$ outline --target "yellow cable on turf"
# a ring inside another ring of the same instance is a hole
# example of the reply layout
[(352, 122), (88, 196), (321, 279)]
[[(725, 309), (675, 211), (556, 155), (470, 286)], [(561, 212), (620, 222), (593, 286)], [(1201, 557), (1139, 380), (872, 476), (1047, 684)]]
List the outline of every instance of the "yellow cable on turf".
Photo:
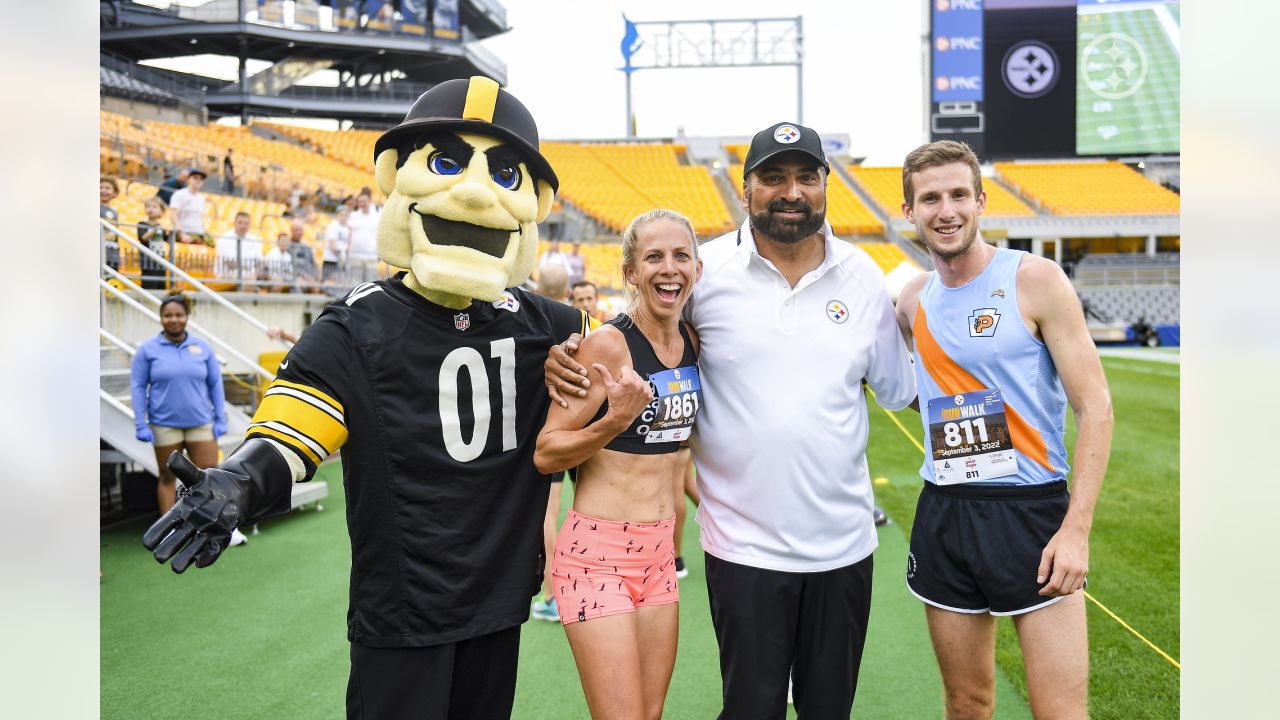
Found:
[(1083, 591), (1086, 598), (1091, 601), (1135, 636), (1165, 659), (1175, 667), (1180, 670), (1180, 664), (1166, 653), (1138, 632), (1112, 611), (1106, 607), (1090, 594), (1086, 591)]
[[(1083, 591), (1086, 598), (1097, 606), (1132, 634), (1160, 655), (1180, 671), (1180, 664), (1161, 649), (1138, 632), (1131, 626), (1086, 591)], [(883, 411), (923, 455), (925, 451), (923, 445), (915, 436), (911, 434), (895, 414), (882, 407)], [(867, 391), (875, 398), (875, 393), (868, 386)]]

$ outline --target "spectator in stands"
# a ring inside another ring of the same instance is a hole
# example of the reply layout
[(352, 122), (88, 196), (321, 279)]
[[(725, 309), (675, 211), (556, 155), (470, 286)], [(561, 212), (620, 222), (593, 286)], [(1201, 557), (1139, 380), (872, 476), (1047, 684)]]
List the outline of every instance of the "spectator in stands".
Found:
[(178, 231), (178, 241), (185, 243), (200, 243), (212, 246), (215, 244), (205, 229), (206, 196), (200, 192), (207, 175), (198, 168), (190, 168), (187, 172), (186, 187), (173, 193), (170, 206), (173, 211), (175, 224)]
[(568, 272), (564, 267), (553, 263), (540, 268), (538, 274), (536, 293), (560, 302), (568, 302)]
[(296, 210), (299, 206), (302, 196), (305, 194), (301, 188), (300, 183), (294, 182), (291, 186), (288, 204), (291, 211)]
[(353, 269), (357, 271), (355, 280), (364, 281), (373, 279), (374, 272), (367, 272), (371, 269), (375, 270), (378, 260), (376, 234), (381, 212), (372, 203), (370, 193), (362, 191), (355, 199), (355, 210), (351, 213), (348, 223), (351, 229), (351, 243), (349, 256)]
[(100, 217), (105, 219), (116, 225), (119, 221), (118, 211), (110, 205), (115, 200), (119, 193), (118, 181), (114, 177), (105, 175), (100, 177)]
[(319, 292), (317, 283), (318, 277), (318, 269), (313, 248), (304, 241), (306, 226), (300, 218), (295, 218), (290, 225), (288, 252), (292, 259), (292, 267), (295, 279), (303, 292)]
[(239, 290), (252, 291), (255, 287), (252, 281), (260, 277), (263, 246), (261, 239), (250, 232), (251, 219), (249, 213), (242, 211), (235, 215), (233, 227), (217, 239), (217, 272), (220, 276), (237, 278), (240, 283)]
[(571, 276), (572, 272), (572, 268), (568, 259), (567, 255), (560, 250), (559, 242), (555, 240), (550, 240), (548, 246), (548, 248), (540, 257), (537, 264), (540, 274), (542, 269), (550, 265), (555, 265), (563, 268), (567, 277)]
[(185, 169), (181, 170), (176, 178), (167, 176), (157, 192), (157, 196), (164, 202), (166, 206), (171, 206), (172, 198), (174, 192), (185, 187), (188, 179), (189, 169)]
[[(146, 200), (144, 204), (146, 219), (137, 224), (137, 237), (140, 242), (154, 252), (167, 259), (172, 259), (173, 230), (166, 225), (165, 216), (167, 208), (158, 195)], [(165, 289), (166, 272), (162, 265), (155, 260), (142, 254), (139, 260), (142, 278), (141, 284), (144, 289)]]
[(314, 196), (315, 207), (326, 211), (330, 211), (334, 210), (333, 200), (323, 185), (318, 185)]
[(276, 244), (264, 257), (264, 262), (267, 278), (271, 285), (269, 289), (272, 292), (289, 292), (295, 284), (295, 276), (290, 248), (291, 247), (290, 234), (281, 232), (277, 237)]
[(223, 181), (223, 191), (227, 194), (235, 194), (235, 182), (236, 178), (232, 156), (233, 151), (232, 148), (228, 148), (224, 157), (222, 165)]
[(351, 242), (351, 229), (349, 225), (350, 209), (345, 206), (339, 206), (334, 217), (325, 232), (324, 239), (324, 255), (322, 280), (326, 283), (340, 282), (338, 276), (346, 269), (346, 261)]
[[(159, 471), (157, 495), (161, 515), (173, 506), (176, 496), (175, 477), (166, 462), (171, 454), (185, 450), (191, 461), (203, 467), (214, 467), (218, 461), (218, 448), (216, 439), (227, 432), (224, 389), (219, 361), (208, 343), (187, 333), (188, 303), (184, 296), (171, 296), (163, 301), (160, 308), (162, 332), (139, 345), (132, 361), (131, 374), (132, 405), (135, 415), (136, 437), (139, 441), (153, 444)], [(237, 545), (246, 541), (238, 530), (233, 532), (231, 544)]]
[(602, 310), (598, 306), (598, 287), (589, 281), (578, 281), (571, 286), (570, 299), (571, 304), (587, 313), (591, 317), (603, 323), (613, 318), (613, 314)]
[(293, 216), (302, 220), (305, 224), (310, 224), (314, 222), (316, 218), (315, 201), (314, 196), (304, 193), (299, 197), (297, 206), (293, 210)]
[(580, 252), (581, 243), (577, 242), (573, 242), (569, 253), (564, 256), (569, 266), (569, 282), (573, 284), (581, 282), (585, 279), (585, 261)]

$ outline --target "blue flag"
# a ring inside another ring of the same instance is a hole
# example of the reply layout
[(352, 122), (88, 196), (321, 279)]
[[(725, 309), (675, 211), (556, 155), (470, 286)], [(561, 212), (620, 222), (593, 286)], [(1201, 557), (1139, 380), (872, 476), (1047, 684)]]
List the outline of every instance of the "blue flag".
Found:
[(621, 42), (620, 47), (624, 60), (624, 67), (620, 68), (625, 72), (633, 72), (635, 68), (631, 67), (631, 58), (639, 49), (643, 44), (643, 40), (639, 36), (635, 23), (628, 19), (623, 15), (625, 26), (624, 36)]

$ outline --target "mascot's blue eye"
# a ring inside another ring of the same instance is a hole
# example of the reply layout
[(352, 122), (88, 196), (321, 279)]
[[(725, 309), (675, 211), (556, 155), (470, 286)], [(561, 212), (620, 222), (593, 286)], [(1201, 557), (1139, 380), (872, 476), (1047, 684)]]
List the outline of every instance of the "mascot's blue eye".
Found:
[(510, 167), (502, 167), (493, 171), (491, 175), (494, 181), (500, 186), (506, 189), (514, 189), (518, 187), (521, 181), (521, 174), (518, 168)]
[(436, 152), (429, 158), (429, 166), (432, 172), (441, 175), (456, 175), (462, 172), (463, 166), (459, 162), (448, 156), (440, 152)]

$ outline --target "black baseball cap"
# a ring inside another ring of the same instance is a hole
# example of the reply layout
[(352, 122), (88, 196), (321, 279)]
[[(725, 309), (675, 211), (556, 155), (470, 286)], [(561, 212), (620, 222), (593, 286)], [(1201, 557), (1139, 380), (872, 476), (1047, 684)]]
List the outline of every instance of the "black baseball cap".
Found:
[(820, 136), (814, 130), (795, 123), (781, 122), (760, 131), (754, 136), (745, 160), (743, 172), (745, 176), (768, 160), (780, 154), (790, 152), (798, 152), (812, 157), (829, 172), (830, 167), (825, 157)]
[(449, 80), (438, 84), (419, 97), (400, 124), (384, 132), (375, 143), (374, 160), (384, 150), (398, 145), (428, 130), (472, 131), (497, 137), (510, 144), (527, 164), (534, 175), (550, 183), (554, 191), (558, 188), (558, 177), (540, 151), (538, 130), (530, 112), (517, 98), (501, 88), (492, 79), (482, 76), (474, 76), (468, 79)]
[(187, 169), (188, 176), (193, 175), (198, 175), (207, 180), (207, 174), (201, 169), (197, 167), (192, 167)]

